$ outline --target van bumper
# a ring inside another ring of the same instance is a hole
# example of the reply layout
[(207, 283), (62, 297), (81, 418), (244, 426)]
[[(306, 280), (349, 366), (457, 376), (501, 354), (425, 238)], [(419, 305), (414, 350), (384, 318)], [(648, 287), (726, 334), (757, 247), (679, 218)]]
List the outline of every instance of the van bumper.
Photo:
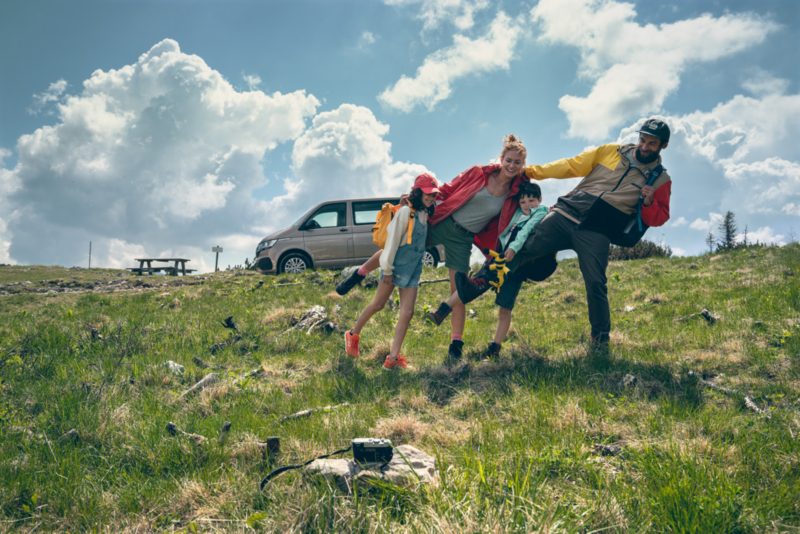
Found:
[(257, 271), (262, 274), (275, 274), (276, 268), (275, 264), (269, 256), (262, 256), (257, 258), (255, 262), (255, 266)]

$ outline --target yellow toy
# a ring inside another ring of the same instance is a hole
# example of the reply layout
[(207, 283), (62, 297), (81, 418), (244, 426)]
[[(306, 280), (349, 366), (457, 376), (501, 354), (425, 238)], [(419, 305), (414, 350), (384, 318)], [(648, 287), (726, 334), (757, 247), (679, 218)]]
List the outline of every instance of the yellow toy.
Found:
[(488, 254), (494, 259), (493, 263), (488, 266), (489, 270), (493, 270), (497, 272), (497, 282), (491, 281), (489, 283), (497, 294), (504, 281), (505, 274), (511, 272), (505, 265), (505, 257), (493, 250), (488, 250)]

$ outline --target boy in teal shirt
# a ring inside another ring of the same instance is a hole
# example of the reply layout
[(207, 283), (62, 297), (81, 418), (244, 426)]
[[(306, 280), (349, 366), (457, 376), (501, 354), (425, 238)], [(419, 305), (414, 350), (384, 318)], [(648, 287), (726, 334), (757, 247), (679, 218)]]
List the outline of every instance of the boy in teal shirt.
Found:
[[(538, 184), (527, 182), (522, 182), (517, 193), (519, 206), (506, 230), (498, 237), (500, 246), (497, 252), (504, 255), (507, 262), (512, 260), (518, 251), (522, 248), (533, 229), (550, 211), (547, 207), (541, 205), (542, 197), (541, 189)], [(501, 345), (507, 334), (511, 324), (512, 311), (523, 282), (524, 278), (508, 273), (494, 301), (500, 307), (498, 324), (495, 335), (486, 352), (486, 356), (490, 357), (498, 355), (501, 349)], [(459, 299), (456, 291), (446, 303), (442, 303), (437, 310), (426, 315), (427, 319), (438, 325), (444, 320), (451, 310), (453, 305), (457, 304)]]

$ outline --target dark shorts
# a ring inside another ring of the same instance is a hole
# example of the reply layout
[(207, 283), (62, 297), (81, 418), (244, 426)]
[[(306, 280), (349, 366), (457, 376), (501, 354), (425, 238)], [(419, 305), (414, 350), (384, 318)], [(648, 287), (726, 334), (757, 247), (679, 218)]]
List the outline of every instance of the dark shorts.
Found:
[(454, 223), (452, 217), (447, 217), (429, 230), (430, 246), (443, 245), (445, 249), (445, 264), (448, 268), (456, 271), (469, 272), (470, 268), (469, 260), (471, 255), (474, 237), (473, 233), (457, 228)]
[(504, 282), (499, 291), (495, 299), (495, 304), (500, 307), (501, 307), (512, 311), (524, 280), (522, 277), (514, 276), (513, 273), (508, 273), (505, 278)]

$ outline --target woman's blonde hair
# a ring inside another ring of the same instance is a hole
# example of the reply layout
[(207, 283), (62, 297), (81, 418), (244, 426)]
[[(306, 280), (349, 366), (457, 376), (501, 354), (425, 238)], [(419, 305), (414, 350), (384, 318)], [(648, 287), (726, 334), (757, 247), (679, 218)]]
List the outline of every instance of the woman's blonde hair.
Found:
[(514, 151), (518, 151), (522, 154), (522, 158), (526, 160), (527, 154), (526, 149), (522, 142), (513, 134), (510, 134), (504, 138), (504, 145), (501, 154), (501, 161), (507, 151), (511, 150)]

